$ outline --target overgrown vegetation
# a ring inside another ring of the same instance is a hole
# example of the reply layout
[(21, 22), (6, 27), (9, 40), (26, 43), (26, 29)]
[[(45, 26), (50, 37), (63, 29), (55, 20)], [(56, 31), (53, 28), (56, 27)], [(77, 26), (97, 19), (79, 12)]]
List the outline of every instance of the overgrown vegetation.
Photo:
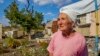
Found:
[(17, 52), (15, 54), (19, 52), (21, 52), (19, 53), (23, 56), (48, 56), (47, 48), (48, 44), (47, 42), (39, 42), (39, 46), (32, 47), (28, 48), (24, 46), (23, 46), (18, 49), (17, 48)]
[[(41, 42), (40, 41), (37, 43), (37, 41), (33, 41), (33, 42), (28, 41), (27, 39), (23, 39), (23, 40), (18, 40), (11, 37), (5, 38), (2, 44), (0, 44), (0, 55), (5, 54), (5, 53), (9, 53), (11, 56), (48, 56), (47, 47), (48, 46), (48, 43), (44, 41)], [(34, 44), (33, 46), (30, 46), (31, 44)], [(3, 56), (7, 56), (7, 55), (3, 55)], [(13, 49), (11, 50), (11, 49)], [(12, 51), (13, 50), (13, 51)]]
[[(29, 41), (31, 38), (31, 32), (32, 30), (36, 31), (33, 33), (36, 33), (36, 35), (34, 35), (35, 38), (37, 34), (38, 35), (37, 37), (41, 37), (44, 36), (41, 31), (41, 28), (43, 31), (44, 27), (45, 24), (42, 24), (43, 18), (43, 14), (39, 12), (35, 11), (34, 12), (33, 5), (30, 4), (30, 0), (27, 0), (27, 5), (24, 6), (26, 7), (20, 8), (19, 9), (19, 4), (15, 1), (17, 0), (15, 0), (4, 10), (5, 14), (5, 16), (8, 20), (9, 18), (9, 22), (12, 28), (19, 28), (19, 27), (23, 29), (24, 30), (26, 35), (25, 35), (26, 37), (28, 33), (28, 35), (29, 39), (26, 38), (22, 39), (18, 40), (20, 39), (14, 39), (14, 37), (7, 37), (4, 39), (3, 40), (2, 44), (1, 42), (0, 45), (0, 56), (9, 56), (10, 53), (10, 56), (48, 56), (47, 49), (47, 47), (48, 43), (43, 41), (44, 42), (41, 42), (37, 43), (37, 41), (33, 42)], [(6, 54), (4, 53), (8, 53), (7, 55), (3, 55), (1, 54)], [(29, 46), (32, 44), (34, 44), (33, 46)]]

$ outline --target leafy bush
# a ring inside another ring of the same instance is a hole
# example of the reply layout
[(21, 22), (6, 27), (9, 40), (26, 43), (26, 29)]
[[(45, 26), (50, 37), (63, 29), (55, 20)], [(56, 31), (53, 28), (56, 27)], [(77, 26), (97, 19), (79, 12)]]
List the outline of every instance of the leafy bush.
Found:
[(33, 56), (33, 51), (31, 50), (32, 49), (24, 46), (20, 46), (16, 51), (14, 54), (20, 54), (22, 56)]
[(39, 42), (39, 47), (35, 48), (35, 54), (33, 55), (38, 56), (48, 56), (47, 48), (48, 44), (47, 42), (43, 41), (41, 42)]
[[(17, 49), (13, 52), (13, 55), (16, 56), (48, 56), (47, 48), (48, 44), (47, 42), (43, 41), (37, 42), (39, 43), (34, 42), (33, 45), (35, 43), (37, 45), (33, 46), (27, 46), (33, 43), (31, 43), (27, 40), (29, 39), (17, 40), (13, 38), (9, 37), (7, 38), (5, 38), (3, 42), (3, 47), (8, 48), (15, 48)], [(16, 47), (17, 47), (18, 48), (16, 48)]]
[(18, 53), (22, 56), (48, 56), (47, 47), (48, 43), (44, 42), (39, 42), (39, 46), (29, 47), (25, 46), (21, 46), (17, 48), (17, 50), (15, 54)]
[(5, 48), (9, 47), (13, 47), (14, 41), (14, 39), (10, 37), (6, 38), (5, 38), (3, 43), (3, 47), (7, 47)]
[(3, 47), (8, 48), (15, 48), (21, 45), (21, 43), (13, 38), (12, 37), (8, 37), (4, 39), (3, 43)]

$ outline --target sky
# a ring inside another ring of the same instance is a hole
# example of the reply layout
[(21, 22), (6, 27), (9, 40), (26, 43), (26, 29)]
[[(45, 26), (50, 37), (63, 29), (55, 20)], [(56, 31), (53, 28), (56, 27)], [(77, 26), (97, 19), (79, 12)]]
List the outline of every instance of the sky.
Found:
[[(47, 22), (48, 20), (52, 20), (56, 19), (59, 13), (59, 9), (64, 6), (69, 5), (73, 3), (80, 1), (78, 0), (31, 0), (31, 5), (35, 6), (34, 7), (34, 10), (39, 12), (43, 13), (44, 17), (44, 18), (43, 22)], [(0, 0), (0, 23), (4, 25), (4, 26), (8, 26), (10, 24), (8, 22), (10, 21), (5, 17), (4, 10), (10, 5), (13, 0)], [(24, 7), (24, 5), (28, 4), (27, 3), (26, 0), (16, 0), (19, 5), (19, 7), (20, 9)]]

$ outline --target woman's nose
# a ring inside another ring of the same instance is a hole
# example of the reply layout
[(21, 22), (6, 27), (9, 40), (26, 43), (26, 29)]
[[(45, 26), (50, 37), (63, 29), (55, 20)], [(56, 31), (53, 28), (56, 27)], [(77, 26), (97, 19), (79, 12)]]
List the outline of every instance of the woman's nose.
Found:
[(62, 20), (59, 20), (58, 23), (60, 26), (62, 24)]

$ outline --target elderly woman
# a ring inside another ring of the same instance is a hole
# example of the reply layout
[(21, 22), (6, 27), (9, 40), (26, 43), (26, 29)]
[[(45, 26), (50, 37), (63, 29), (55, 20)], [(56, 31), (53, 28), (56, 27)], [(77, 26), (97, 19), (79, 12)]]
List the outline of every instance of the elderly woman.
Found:
[[(76, 18), (78, 14), (77, 10), (75, 11), (76, 10), (71, 10), (67, 7), (64, 7), (60, 9), (60, 13), (58, 19), (58, 24), (59, 30), (50, 37), (52, 38), (47, 49), (49, 53), (49, 56), (88, 56), (88, 52), (86, 44), (86, 41), (83, 35), (73, 30), (74, 23)], [(72, 4), (70, 7), (71, 9)]]
[(84, 36), (79, 33), (74, 31), (73, 28), (74, 22), (69, 18), (67, 14), (63, 13), (60, 13), (58, 18), (58, 22), (59, 30), (51, 36), (52, 38), (49, 45), (47, 49), (49, 52), (49, 56), (88, 56), (87, 47), (86, 46), (86, 42)]

